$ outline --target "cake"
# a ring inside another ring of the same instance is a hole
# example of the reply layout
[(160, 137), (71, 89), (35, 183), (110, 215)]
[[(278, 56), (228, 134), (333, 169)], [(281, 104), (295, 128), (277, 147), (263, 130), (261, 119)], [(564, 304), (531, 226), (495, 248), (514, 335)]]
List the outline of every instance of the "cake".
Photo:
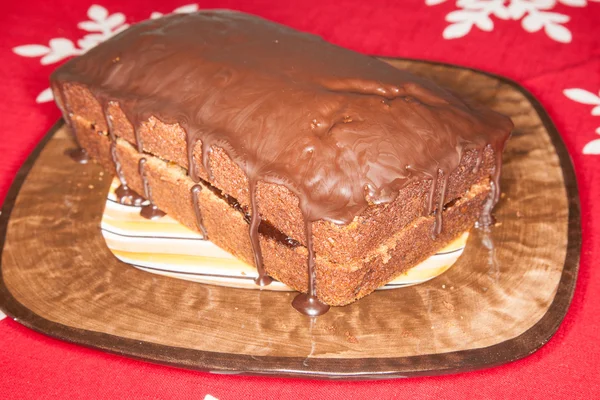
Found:
[(308, 315), (321, 315), (331, 306), (344, 306), (366, 295), (427, 258), (472, 227), (475, 222), (488, 226), (492, 221), (491, 212), (499, 197), (502, 151), (513, 127), (510, 119), (484, 107), (464, 101), (434, 83), (395, 68), (379, 60), (330, 44), (318, 37), (244, 13), (218, 10), (168, 16), (139, 23), (58, 68), (50, 78), (56, 101), (79, 146), (71, 155), (81, 163), (91, 158), (115, 174), (122, 184), (117, 191), (120, 202), (142, 206), (142, 216), (159, 219), (165, 213), (258, 269), (258, 285), (268, 285), (274, 278), (301, 292), (293, 301), (294, 308)]

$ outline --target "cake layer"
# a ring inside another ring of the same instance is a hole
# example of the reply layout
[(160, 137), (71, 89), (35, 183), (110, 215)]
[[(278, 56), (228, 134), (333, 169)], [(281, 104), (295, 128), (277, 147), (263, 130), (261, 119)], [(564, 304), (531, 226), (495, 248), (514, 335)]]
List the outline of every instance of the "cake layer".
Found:
[[(474, 185), (459, 199), (444, 210), (444, 230), (435, 240), (431, 238), (435, 217), (416, 217), (404, 228), (389, 236), (387, 240), (375, 249), (358, 257), (342, 262), (333, 262), (316, 253), (316, 295), (324, 303), (337, 306), (348, 304), (370, 293), (406, 270), (432, 255), (472, 226), (489, 194), (489, 181), (487, 177)], [(140, 158), (146, 158), (145, 174), (152, 189), (153, 202), (160, 208), (191, 229), (199, 231), (190, 190), (196, 183), (190, 179), (185, 170), (179, 166), (148, 154), (141, 154), (127, 141), (119, 139), (116, 146), (123, 172), (130, 186), (139, 193), (144, 190), (138, 169)], [(210, 235), (211, 241), (249, 264), (253, 264), (253, 251), (248, 235), (249, 224), (243, 213), (233, 207), (215, 190), (200, 182), (203, 188), (200, 192), (199, 202), (204, 224)], [(306, 266), (307, 248), (302, 245), (292, 246), (276, 237), (260, 233), (260, 241), (266, 272), (294, 289), (304, 292), (308, 291), (308, 279)], [(110, 171), (114, 169), (110, 152), (110, 139), (103, 135), (85, 135), (80, 142), (93, 158)]]

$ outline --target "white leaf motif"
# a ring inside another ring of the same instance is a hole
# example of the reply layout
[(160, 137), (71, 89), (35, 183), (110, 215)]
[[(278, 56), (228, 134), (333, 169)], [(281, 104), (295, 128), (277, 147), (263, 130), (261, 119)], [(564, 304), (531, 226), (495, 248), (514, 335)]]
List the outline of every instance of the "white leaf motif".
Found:
[(572, 88), (570, 89), (566, 89), (562, 92), (565, 96), (574, 101), (579, 103), (591, 105), (600, 105), (600, 97), (586, 90), (577, 88)]
[[(572, 33), (564, 24), (570, 21), (571, 17), (565, 14), (551, 11), (560, 3), (574, 7), (582, 7), (588, 4), (588, 0), (456, 0), (455, 4), (456, 10), (449, 12), (444, 19), (450, 23), (442, 34), (445, 39), (452, 39), (462, 37), (469, 33), (473, 25), (483, 31), (492, 31), (495, 27), (493, 17), (504, 20), (520, 21), (524, 30), (531, 33), (540, 31), (542, 27), (549, 38), (562, 43), (570, 43), (572, 39)], [(424, 0), (426, 5), (432, 6), (443, 2), (438, 0)], [(600, 0), (589, 0), (589, 1), (600, 2)]]
[[(189, 4), (177, 8), (172, 12), (177, 13), (189, 13), (193, 12), (198, 11), (198, 5), (196, 4)], [(442, 0), (438, 2), (445, 1), (446, 0)]]
[(101, 32), (104, 30), (103, 29), (102, 25), (96, 22), (92, 21), (82, 21), (84, 22), (80, 22), (77, 26), (81, 29), (90, 32)]
[(471, 30), (472, 24), (469, 22), (463, 22), (459, 23), (452, 24), (445, 28), (443, 32), (443, 38), (448, 39), (452, 39), (459, 38), (464, 36)]
[(124, 24), (114, 30), (111, 35), (113, 35), (113, 36), (123, 31), (129, 27), (129, 24)]
[(508, 7), (508, 11), (510, 16), (513, 20), (518, 20), (522, 18), (525, 14), (527, 10), (524, 5), (520, 2), (511, 2)]
[(479, 17), (481, 18), (476, 19), (475, 23), (478, 28), (484, 31), (488, 32), (493, 30), (494, 24), (493, 26), (493, 21), (488, 17), (484, 15), (485, 16)]
[(6, 319), (6, 316), (1, 310), (0, 313), (0, 320), (4, 319), (5, 317)]
[(459, 1), (457, 3), (459, 6), (469, 10), (482, 10), (487, 7), (488, 7), (491, 2), (490, 1), (468, 0)]
[(52, 51), (45, 56), (40, 61), (42, 65), (45, 65), (57, 62), (63, 59), (71, 56), (80, 54), (80, 51), (77, 50), (71, 40), (64, 38), (56, 38), (50, 40), (49, 45)]
[(104, 35), (100, 34), (90, 34), (85, 36), (77, 42), (78, 46), (84, 51), (86, 51), (94, 47), (100, 43), (104, 40)]
[(74, 46), (73, 42), (69, 39), (63, 38), (54, 38), (49, 41), (49, 45), (53, 52), (69, 52), (73, 50)]
[(493, 11), (493, 15), (503, 20), (507, 20), (510, 18), (510, 14), (509, 9), (502, 4), (498, 4), (498, 6), (494, 7)]
[[(534, 0), (532, 1), (531, 2), (533, 6), (533, 7), (539, 10), (547, 10), (553, 8), (556, 4), (557, 0)], [(517, 0), (520, 1), (524, 1), (522, 0)]]
[(446, 16), (445, 21), (454, 23), (466, 21), (471, 21), (478, 17), (478, 13), (476, 12), (460, 10), (458, 10), (450, 13)]
[(584, 145), (583, 152), (585, 154), (589, 154), (596, 155), (600, 154), (600, 139), (596, 139)]
[(544, 21), (538, 16), (540, 15), (531, 14), (522, 19), (522, 24), (523, 28), (527, 31), (532, 33), (539, 31), (544, 25)]
[(566, 15), (558, 13), (548, 12), (544, 12), (543, 15), (545, 19), (552, 22), (561, 24), (564, 23), (568, 22), (570, 19), (570, 17)]
[(18, 55), (28, 57), (37, 57), (42, 56), (50, 52), (50, 48), (46, 47), (46, 46), (34, 44), (24, 45), (13, 48), (13, 52), (14, 52)]
[(116, 13), (111, 15), (104, 21), (104, 25), (111, 29), (111, 30), (124, 23), (125, 22), (125, 18), (124, 14), (120, 13)]
[[(592, 115), (595, 116), (600, 116), (600, 105), (595, 107), (594, 107), (591, 112)], [(599, 127), (598, 129), (600, 129)]]
[(567, 28), (563, 26), (558, 24), (549, 23), (545, 25), (545, 31), (548, 36), (553, 39), (559, 42), (564, 43), (570, 43), (572, 39), (571, 32)]
[(87, 14), (90, 19), (94, 21), (100, 22), (105, 20), (106, 19), (108, 15), (108, 11), (104, 7), (95, 4), (91, 6), (90, 7)]
[(596, 131), (595, 132), (600, 135), (600, 127), (596, 128)]
[(587, 1), (585, 0), (559, 0), (559, 2), (568, 6), (575, 7), (584, 7), (587, 5)]
[(152, 12), (150, 16), (150, 19), (155, 19), (159, 18), (163, 16), (163, 14), (159, 12)]
[(53, 94), (50, 88), (47, 88), (39, 94), (36, 98), (36, 103), (41, 103), (48, 102), (53, 100)]

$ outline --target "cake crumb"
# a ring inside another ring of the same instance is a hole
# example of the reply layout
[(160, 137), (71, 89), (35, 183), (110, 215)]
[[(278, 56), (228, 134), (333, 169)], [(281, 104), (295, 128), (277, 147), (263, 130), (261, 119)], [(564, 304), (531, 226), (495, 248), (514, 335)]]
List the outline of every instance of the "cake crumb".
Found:
[(401, 332), (401, 336), (402, 338), (406, 338), (413, 337), (412, 333), (411, 332), (406, 330), (402, 330)]
[(442, 288), (445, 289), (446, 287), (445, 283), (444, 285), (443, 283)]
[(89, 185), (88, 186), (89, 189), (94, 189), (94, 185), (91, 184)]
[(358, 339), (355, 336), (351, 335), (349, 331), (346, 331), (345, 334), (346, 340), (350, 343), (355, 344), (359, 343)]
[(450, 311), (453, 312), (455, 309), (454, 305), (451, 303), (445, 300), (443, 302), (444, 307)]
[(336, 330), (334, 326), (332, 325), (325, 327), (325, 329), (330, 333), (335, 333)]

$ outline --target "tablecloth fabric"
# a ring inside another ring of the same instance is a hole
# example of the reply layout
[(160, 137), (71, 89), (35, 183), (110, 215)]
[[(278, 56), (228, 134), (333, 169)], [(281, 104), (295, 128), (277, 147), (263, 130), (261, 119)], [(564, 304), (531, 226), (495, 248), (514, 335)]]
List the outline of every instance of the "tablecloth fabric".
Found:
[(495, 368), (457, 375), (399, 380), (348, 382), (215, 375), (149, 364), (72, 345), (36, 333), (7, 318), (0, 319), (0, 398), (15, 399), (112, 399), (197, 398), (201, 399), (300, 398), (344, 399), (353, 398), (479, 398), (494, 399), (517, 398), (600, 398), (600, 337), (600, 272), (596, 265), (600, 254), (600, 4), (599, 0), (412, 0), (408, 1), (306, 0), (299, 2), (271, 1), (203, 1), (195, 5), (182, 1), (128, 1), (102, 0), (97, 4), (87, 1), (59, 0), (55, 2), (35, 0), (3, 2), (0, 6), (0, 92), (3, 98), (0, 104), (0, 203), (4, 198), (16, 172), (29, 153), (60, 116), (47, 91), (49, 73), (71, 55), (79, 53), (126, 25), (162, 14), (212, 8), (230, 8), (252, 13), (319, 35), (329, 41), (363, 53), (439, 61), (476, 68), (514, 79), (537, 97), (553, 119), (574, 161), (580, 193), (583, 243), (578, 284), (569, 313), (553, 339), (539, 351), (522, 360)]

